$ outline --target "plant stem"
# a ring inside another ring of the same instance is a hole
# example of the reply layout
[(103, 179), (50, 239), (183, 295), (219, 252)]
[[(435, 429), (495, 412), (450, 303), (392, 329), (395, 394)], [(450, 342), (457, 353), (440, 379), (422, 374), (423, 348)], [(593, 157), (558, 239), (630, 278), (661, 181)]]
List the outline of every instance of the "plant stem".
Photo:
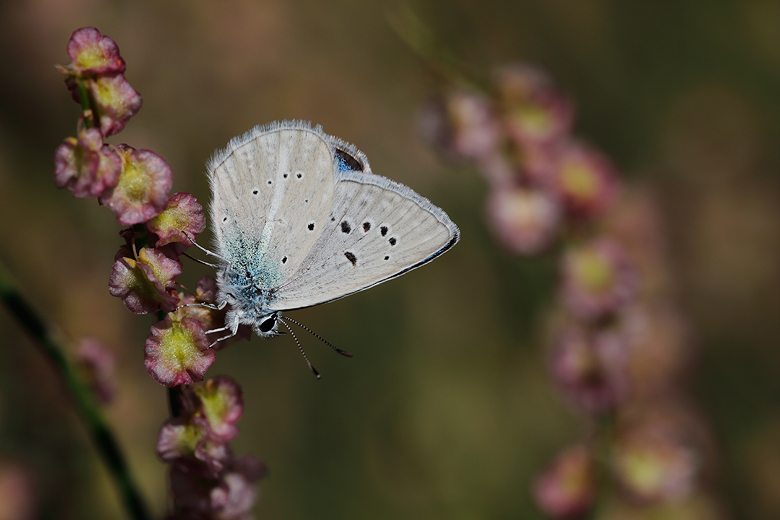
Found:
[(50, 362), (64, 384), (78, 415), (91, 436), (96, 447), (101, 454), (113, 478), (130, 516), (133, 520), (150, 520), (151, 517), (138, 489), (130, 474), (128, 466), (116, 440), (93, 394), (65, 357), (63, 347), (63, 340), (55, 330), (44, 322), (20, 294), (18, 287), (0, 262), (0, 298), (20, 325), (31, 337), (42, 353)]

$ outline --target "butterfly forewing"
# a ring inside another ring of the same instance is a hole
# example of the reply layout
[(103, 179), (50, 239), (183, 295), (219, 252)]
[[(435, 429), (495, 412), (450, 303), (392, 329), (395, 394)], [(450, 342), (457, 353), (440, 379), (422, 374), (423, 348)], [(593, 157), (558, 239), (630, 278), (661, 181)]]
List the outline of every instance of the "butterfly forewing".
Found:
[(286, 122), (269, 127), (258, 127), (235, 140), (213, 160), (209, 168), (214, 199), (211, 212), (219, 254), (227, 261), (231, 272), (246, 275), (247, 280), (261, 289), (271, 289), (285, 282), (298, 268), (305, 256), (324, 229), (332, 199), (334, 182), (332, 154), (328, 146), (317, 133), (294, 122)]

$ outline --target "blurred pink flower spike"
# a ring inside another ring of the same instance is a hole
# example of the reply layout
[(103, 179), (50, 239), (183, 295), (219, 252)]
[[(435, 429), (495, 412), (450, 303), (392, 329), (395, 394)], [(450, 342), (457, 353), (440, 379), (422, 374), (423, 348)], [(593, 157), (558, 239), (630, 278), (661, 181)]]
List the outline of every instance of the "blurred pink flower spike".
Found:
[(515, 65), (500, 69), (496, 74), (496, 85), (499, 103), (503, 113), (507, 134), (518, 144), (522, 146), (547, 145), (560, 139), (571, 131), (574, 117), (574, 111), (572, 105), (566, 97), (552, 85), (551, 80), (542, 71), (526, 65)]
[(157, 455), (163, 462), (185, 464), (194, 472), (203, 478), (216, 478), (232, 460), (233, 455), (229, 445), (221, 439), (214, 437), (206, 421), (201, 416), (183, 416), (167, 420), (161, 428), (157, 445)]
[(620, 185), (615, 171), (610, 161), (603, 155), (591, 148), (576, 142), (568, 142), (563, 146), (558, 157), (556, 184), (562, 198), (566, 212), (573, 219), (593, 219), (604, 215), (616, 202), (620, 194)]
[(157, 249), (143, 248), (135, 259), (128, 257), (132, 254), (125, 245), (120, 250), (116, 257), (109, 280), (109, 291), (112, 296), (119, 297), (130, 311), (140, 315), (158, 311), (169, 312), (173, 311), (179, 303), (179, 298), (172, 290), (175, 283), (175, 278), (182, 273), (182, 267), (179, 261), (170, 258)]
[(234, 460), (232, 465), (222, 475), (220, 484), (210, 494), (212, 507), (220, 519), (243, 520), (250, 520), (249, 512), (254, 505), (258, 497), (258, 490), (254, 483), (267, 474), (267, 468), (262, 462), (250, 456), (246, 456)]
[(152, 326), (150, 334), (147, 338), (144, 350), (144, 362), (148, 372), (157, 382), (165, 386), (170, 387), (202, 381), (206, 371), (214, 361), (216, 354), (214, 350), (209, 348), (209, 343), (201, 324), (196, 320), (185, 317), (180, 320), (172, 318), (170, 314), (162, 321), (158, 322)]
[[(234, 425), (241, 417), (243, 413), (243, 400), (241, 387), (229, 376), (218, 376), (203, 383), (190, 386), (186, 392), (193, 393), (198, 405), (198, 410), (207, 421), (212, 434), (224, 441), (229, 441), (235, 438), (238, 433), (238, 428)], [(193, 402), (192, 398), (187, 401)]]
[(165, 211), (168, 201), (168, 197), (172, 184), (172, 171), (170, 167), (160, 156), (148, 150), (138, 150), (126, 145), (118, 145), (116, 149), (122, 159), (122, 171), (116, 186), (108, 190), (101, 198), (101, 202), (111, 209), (115, 213), (120, 225), (132, 225), (145, 222)]
[(174, 512), (166, 517), (166, 520), (216, 519), (223, 520), (251, 520), (250, 511), (258, 498), (258, 491), (254, 483), (268, 473), (265, 464), (249, 456), (233, 460), (220, 475), (214, 478), (205, 478), (192, 468), (190, 464), (178, 462), (172, 465), (170, 473), (171, 490), (174, 501)]
[(682, 443), (667, 432), (655, 431), (649, 426), (642, 429), (632, 429), (622, 434), (612, 452), (612, 468), (622, 489), (633, 500), (643, 502), (662, 502), (686, 498), (693, 492), (699, 468), (699, 462), (694, 449)]
[(156, 248), (175, 242), (178, 246), (177, 251), (181, 254), (187, 247), (192, 245), (190, 238), (204, 232), (206, 221), (202, 207), (194, 196), (188, 193), (178, 192), (170, 197), (166, 209), (159, 215), (146, 222), (147, 229), (159, 237)]
[[(217, 310), (195, 305), (181, 307), (180, 311), (185, 315), (200, 321), (205, 331), (212, 330), (224, 326), (227, 309)], [(181, 297), (181, 304), (203, 303), (216, 304), (216, 295), (217, 291), (216, 280), (212, 277), (204, 277), (198, 282), (195, 295), (186, 294)], [(244, 325), (240, 325), (237, 334), (228, 340), (222, 341), (211, 347), (216, 350), (220, 350), (233, 343), (242, 339), (251, 339), (251, 327)], [(224, 335), (224, 333), (216, 333), (207, 335), (211, 344)]]
[(537, 505), (542, 512), (548, 516), (556, 519), (579, 518), (592, 508), (595, 501), (596, 481), (596, 469), (591, 451), (585, 446), (575, 446), (559, 454), (550, 465), (536, 480), (533, 490), (533, 496)]
[(100, 402), (105, 405), (110, 404), (116, 394), (115, 373), (115, 357), (112, 351), (105, 347), (100, 341), (90, 338), (84, 338), (79, 343), (76, 355), (77, 361), (85, 373), (85, 378)]
[(561, 213), (558, 201), (550, 191), (540, 188), (511, 187), (495, 188), (490, 196), (487, 209), (490, 226), (500, 243), (514, 254), (529, 255), (538, 253), (548, 246), (557, 236)]
[(85, 27), (77, 30), (72, 34), (67, 46), (67, 53), (71, 61), (67, 67), (81, 74), (116, 74), (125, 72), (125, 60), (120, 56), (118, 46), (110, 37), (102, 35), (95, 27)]
[(558, 339), (551, 356), (551, 368), (553, 380), (559, 386), (564, 397), (575, 409), (586, 413), (599, 415), (613, 411), (629, 399), (631, 388), (629, 375), (627, 345), (617, 333), (609, 331), (590, 332), (577, 325), (571, 325), (564, 329)]
[(58, 188), (66, 188), (72, 191), (74, 195), (79, 198), (97, 197), (103, 194), (106, 190), (115, 186), (122, 170), (122, 158), (109, 146), (103, 144), (103, 138), (99, 130), (93, 128), (82, 132), (78, 139), (71, 137), (67, 138), (56, 150), (54, 159), (55, 165), (54, 181)]
[(123, 130), (129, 119), (139, 111), (142, 105), (142, 99), (122, 74), (108, 76), (99, 76), (94, 80), (88, 82), (88, 87), (97, 107), (96, 117), (104, 137), (116, 134)]
[(481, 159), (498, 152), (501, 139), (501, 129), (489, 99), (474, 93), (463, 91), (456, 91), (446, 98), (446, 114), (449, 124), (451, 140), (450, 145), (452, 150), (457, 156), (469, 159)]
[(613, 240), (602, 237), (566, 251), (562, 261), (562, 286), (563, 300), (572, 313), (580, 319), (595, 320), (606, 318), (632, 301), (637, 292), (639, 280), (633, 264), (621, 246)]

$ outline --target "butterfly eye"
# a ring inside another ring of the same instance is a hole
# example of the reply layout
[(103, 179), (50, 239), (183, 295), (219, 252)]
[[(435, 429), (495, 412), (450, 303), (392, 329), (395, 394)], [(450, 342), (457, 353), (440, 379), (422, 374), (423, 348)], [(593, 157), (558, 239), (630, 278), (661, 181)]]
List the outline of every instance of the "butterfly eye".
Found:
[(261, 322), (258, 328), (261, 332), (266, 333), (274, 329), (276, 325), (277, 317), (275, 314), (271, 314), (268, 318)]

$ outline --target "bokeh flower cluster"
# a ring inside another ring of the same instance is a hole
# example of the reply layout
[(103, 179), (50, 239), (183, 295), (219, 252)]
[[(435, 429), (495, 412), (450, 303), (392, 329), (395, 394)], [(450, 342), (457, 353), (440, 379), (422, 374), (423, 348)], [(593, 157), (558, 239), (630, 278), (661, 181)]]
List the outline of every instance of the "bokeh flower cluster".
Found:
[(486, 206), (487, 225), (494, 238), (508, 253), (524, 257), (540, 255), (557, 260), (559, 283), (554, 307), (547, 316), (549, 374), (562, 399), (582, 418), (582, 431), (572, 445), (562, 450), (540, 474), (531, 491), (538, 506), (549, 518), (612, 518), (720, 519), (720, 510), (706, 486), (712, 456), (708, 430), (683, 386), (691, 361), (691, 337), (684, 319), (674, 306), (671, 276), (665, 257), (663, 225), (652, 192), (623, 180), (609, 156), (574, 135), (574, 105), (543, 71), (527, 65), (512, 65), (498, 69), (484, 88), (466, 86), (478, 83), (459, 81), (421, 109), (419, 123), (423, 136), (447, 158), (472, 164), (490, 186)]
[[(71, 63), (58, 67), (73, 98), (82, 108), (75, 137), (68, 137), (55, 151), (55, 185), (71, 190), (78, 198), (95, 198), (112, 212), (124, 229), (119, 233), (124, 242), (116, 253), (108, 284), (110, 294), (117, 297), (131, 313), (156, 315), (143, 351), (146, 370), (159, 384), (172, 388), (171, 399), (178, 402), (172, 418), (162, 427), (157, 451), (160, 458), (169, 464), (174, 507), (171, 518), (194, 518), (245, 519), (257, 496), (253, 483), (265, 473), (262, 463), (250, 457), (235, 458), (228, 443), (238, 434), (234, 423), (242, 414), (241, 388), (230, 378), (218, 377), (199, 384), (214, 361), (217, 348), (210, 348), (217, 338), (207, 332), (223, 326), (226, 309), (216, 309), (216, 283), (213, 277), (202, 278), (191, 292), (176, 280), (183, 272), (181, 256), (205, 228), (204, 209), (191, 193), (171, 193), (173, 174), (171, 167), (157, 153), (123, 144), (112, 145), (105, 140), (121, 131), (142, 106), (141, 97), (124, 77), (126, 65), (115, 42), (91, 26), (74, 31), (66, 48)], [(88, 342), (81, 348), (82, 365), (97, 394), (105, 401), (115, 392), (106, 375), (114, 368), (101, 349)], [(248, 338), (248, 331), (242, 329), (234, 339)], [(227, 341), (216, 344), (223, 349)]]
[(171, 464), (170, 473), (170, 483), (173, 497), (173, 511), (166, 519), (248, 519), (250, 510), (257, 498), (257, 490), (253, 483), (267, 473), (264, 464), (250, 456), (235, 458), (228, 443), (239, 433), (235, 425), (243, 412), (243, 402), (241, 389), (233, 379), (225, 376), (218, 376), (205, 382), (183, 387), (178, 405), (182, 408), (179, 414), (165, 422), (160, 432), (157, 449), (160, 459)]

